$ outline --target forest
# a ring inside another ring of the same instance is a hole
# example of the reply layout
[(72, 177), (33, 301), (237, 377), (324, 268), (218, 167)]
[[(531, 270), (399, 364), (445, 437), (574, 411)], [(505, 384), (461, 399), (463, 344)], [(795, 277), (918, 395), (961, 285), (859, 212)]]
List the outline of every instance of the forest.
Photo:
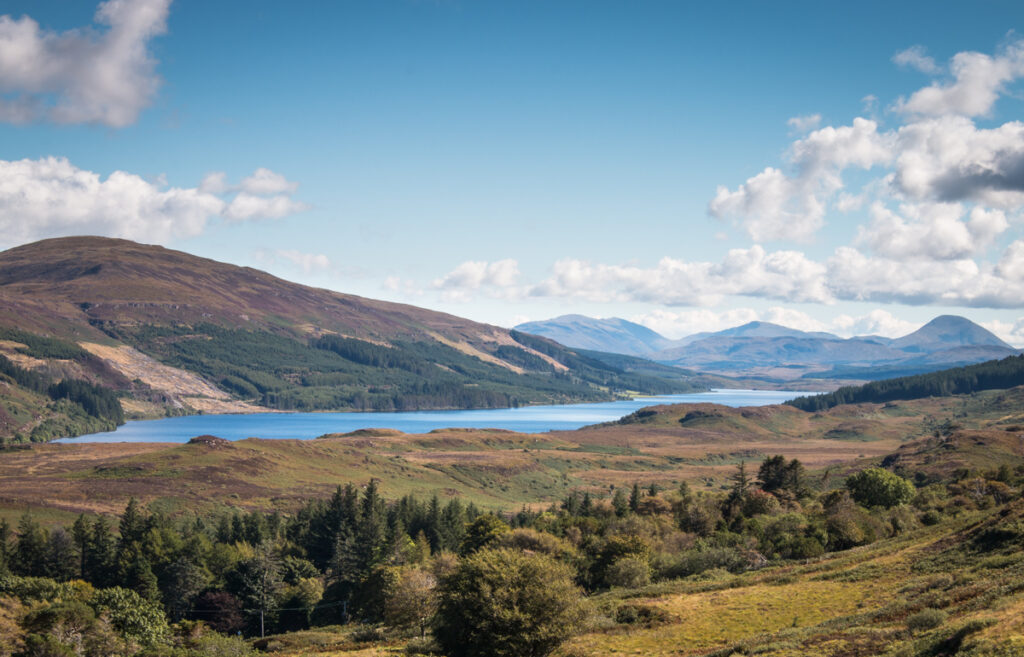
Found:
[(800, 409), (811, 412), (820, 411), (842, 404), (865, 403), (880, 403), (892, 401), (965, 394), (986, 390), (1010, 388), (1024, 384), (1024, 354), (967, 366), (911, 376), (875, 381), (859, 386), (842, 387), (830, 393), (795, 398), (787, 403)]
[[(226, 511), (208, 516), (162, 514), (130, 501), (114, 525), (106, 516), (79, 516), (71, 526), (44, 526), (29, 510), (13, 526), (0, 522), (0, 654), (33, 657), (48, 655), (246, 655), (254, 648), (273, 651), (289, 634), (312, 627), (353, 625), (366, 642), (404, 636), (409, 654), (444, 654), (454, 657), (548, 654), (598, 616), (619, 627), (657, 625), (659, 610), (621, 599), (611, 608), (593, 608), (587, 601), (603, 591), (640, 589), (659, 582), (687, 581), (813, 559), (934, 525), (978, 509), (995, 508), (1019, 497), (1024, 468), (968, 473), (923, 487), (882, 468), (863, 468), (835, 487), (824, 477), (809, 477), (801, 461), (772, 455), (755, 467), (737, 464), (727, 490), (694, 492), (686, 482), (668, 491), (654, 485), (611, 488), (604, 494), (574, 491), (548, 509), (494, 515), (455, 499), (382, 498), (374, 480), (362, 486), (341, 485), (329, 499), (308, 501), (290, 513)], [(1024, 528), (1015, 525), (985, 539), (998, 546), (1024, 538)]]
[(521, 373), (480, 359), (439, 342), (393, 340), (390, 347), (330, 334), (306, 342), (267, 332), (223, 328), (211, 324), (192, 327), (144, 327), (120, 329), (112, 334), (170, 365), (196, 372), (238, 396), (274, 409), (304, 411), (345, 409), (383, 411), (446, 408), (492, 408), (558, 401), (601, 401), (624, 391), (663, 394), (694, 391), (697, 387), (680, 380), (629, 373), (596, 360), (575, 355), (563, 347), (537, 340), (545, 349), (554, 353), (573, 369), (569, 372), (556, 371), (550, 363), (520, 348), (509, 345), (498, 346), (495, 355), (525, 370)]

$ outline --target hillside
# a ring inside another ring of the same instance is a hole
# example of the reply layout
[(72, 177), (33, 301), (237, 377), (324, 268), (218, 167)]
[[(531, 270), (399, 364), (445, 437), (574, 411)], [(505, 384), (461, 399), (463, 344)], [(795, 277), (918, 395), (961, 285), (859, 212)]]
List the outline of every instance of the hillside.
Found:
[[(664, 393), (697, 391), (703, 386), (688, 382), (689, 374), (667, 370), (673, 376), (631, 373), (546, 340), (442, 313), (294, 284), (253, 269), (239, 267), (155, 246), (98, 237), (49, 239), (0, 252), (0, 333), (0, 353), (16, 367), (43, 375), (50, 384), (70, 378), (115, 391), (129, 417), (155, 417), (170, 413), (239, 412), (258, 410), (374, 410), (503, 407), (524, 404), (606, 400), (627, 392)], [(28, 395), (14, 379), (6, 375), (0, 400), (0, 438), (44, 439), (95, 430), (94, 424), (74, 420), (75, 409), (59, 408), (46, 398)]]
[(985, 390), (1002, 389), (1024, 385), (1024, 355), (1008, 357), (998, 361), (990, 361), (968, 366), (912, 376), (888, 379), (857, 386), (844, 387), (830, 393), (796, 398), (787, 403), (804, 410), (812, 411), (830, 408), (843, 404), (870, 402), (874, 403), (946, 396), (953, 394), (971, 394)]

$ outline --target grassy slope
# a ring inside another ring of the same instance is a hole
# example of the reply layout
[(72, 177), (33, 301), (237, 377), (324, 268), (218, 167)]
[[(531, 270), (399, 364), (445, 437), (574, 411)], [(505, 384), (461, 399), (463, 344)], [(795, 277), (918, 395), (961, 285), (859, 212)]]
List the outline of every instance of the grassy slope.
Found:
[[(855, 657), (884, 654), (893, 657), (935, 657), (954, 654), (969, 657), (1004, 657), (1024, 654), (1024, 554), (1019, 547), (1024, 535), (1024, 501), (1017, 500), (1002, 507), (967, 514), (887, 540), (814, 559), (734, 575), (714, 571), (688, 579), (659, 583), (640, 590), (615, 589), (591, 598), (591, 627), (555, 652), (555, 657), (590, 657), (622, 655), (672, 656)], [(374, 657), (404, 653), (405, 640), (398, 638), (382, 643), (360, 643), (353, 638), (353, 627), (327, 627), (269, 638), (273, 653), (282, 657)], [(657, 609), (655, 623), (626, 625), (614, 622), (616, 608), (624, 605)], [(910, 629), (908, 619), (926, 609), (941, 610), (939, 625), (929, 629)]]
[[(874, 655), (953, 655), (959, 642), (960, 654), (1012, 655), (1024, 650), (1024, 552), (1019, 551), (1024, 507), (1020, 501), (990, 512), (971, 514), (942, 525), (808, 562), (704, 580), (672, 582), (628, 593), (631, 602), (664, 609), (669, 620), (657, 627), (592, 632), (575, 639), (569, 647), (587, 655), (710, 655), (754, 654), (774, 657)], [(933, 630), (909, 631), (906, 619), (925, 608), (942, 609), (949, 617)], [(1016, 527), (1019, 533), (997, 545), (982, 540), (994, 527)], [(593, 600), (606, 613), (621, 603), (625, 595), (612, 591)]]
[(856, 468), (888, 458), (893, 466), (926, 479), (962, 468), (990, 468), (999, 463), (1024, 463), (1024, 389), (884, 405), (842, 406), (816, 415), (785, 406), (733, 409), (708, 404), (655, 407), (614, 424), (531, 436), (504, 431), (443, 430), (417, 436), (382, 430), (304, 441), (251, 439), (222, 445), (136, 444), (48, 444), (0, 452), (0, 514), (13, 518), (30, 505), (69, 514), (84, 511), (118, 512), (131, 495), (171, 511), (225, 505), (247, 508), (293, 508), (299, 499), (328, 494), (339, 484), (379, 478), (383, 493), (390, 498), (408, 492), (464, 497), (486, 508), (514, 510), (525, 504), (545, 505), (558, 500), (573, 488), (605, 494), (611, 486), (657, 483), (668, 488), (685, 479), (705, 491), (721, 488), (740, 461), (755, 462), (776, 453), (805, 462), (817, 481), (842, 476)]

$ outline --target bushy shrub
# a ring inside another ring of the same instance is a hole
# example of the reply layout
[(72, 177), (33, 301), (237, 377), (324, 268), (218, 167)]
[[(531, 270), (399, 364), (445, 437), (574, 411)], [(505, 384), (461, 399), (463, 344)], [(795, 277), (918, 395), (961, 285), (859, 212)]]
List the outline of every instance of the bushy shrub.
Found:
[(945, 611), (938, 609), (927, 608), (908, 617), (906, 623), (908, 629), (913, 632), (925, 631), (937, 627), (946, 621), (948, 615)]
[(867, 469), (857, 473), (847, 479), (846, 485), (853, 499), (864, 506), (890, 508), (910, 501), (914, 497), (916, 490), (911, 482), (885, 469), (876, 467)]
[(639, 588), (651, 583), (651, 570), (647, 560), (631, 556), (626, 556), (615, 561), (607, 570), (605, 574), (605, 581), (609, 586), (627, 588)]
[(653, 606), (634, 603), (626, 603), (621, 605), (616, 609), (614, 617), (615, 621), (620, 624), (639, 625), (650, 627), (666, 623), (671, 620), (671, 615), (663, 609)]
[(544, 555), (532, 555), (505, 549), (484, 549), (464, 558), (455, 571), (441, 582), (439, 606), (434, 634), (448, 657), (515, 657), (526, 655), (538, 657), (548, 654), (575, 632), (586, 616), (579, 591), (573, 583), (573, 573), (568, 566)]

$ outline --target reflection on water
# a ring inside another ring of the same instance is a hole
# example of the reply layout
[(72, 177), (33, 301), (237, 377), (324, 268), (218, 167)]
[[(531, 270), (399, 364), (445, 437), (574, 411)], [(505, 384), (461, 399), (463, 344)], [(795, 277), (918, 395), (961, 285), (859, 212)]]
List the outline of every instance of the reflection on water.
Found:
[(184, 442), (197, 435), (210, 434), (231, 440), (243, 439), (248, 437), (310, 439), (329, 433), (344, 433), (365, 428), (388, 428), (410, 433), (422, 433), (441, 428), (496, 428), (528, 433), (573, 429), (592, 424), (616, 420), (640, 408), (654, 404), (710, 402), (730, 406), (756, 406), (779, 403), (810, 392), (721, 389), (702, 393), (637, 398), (627, 401), (498, 409), (377, 413), (367, 412), (341, 413), (269, 413), (242, 415), (202, 415), (129, 422), (112, 432), (98, 433), (58, 442)]

